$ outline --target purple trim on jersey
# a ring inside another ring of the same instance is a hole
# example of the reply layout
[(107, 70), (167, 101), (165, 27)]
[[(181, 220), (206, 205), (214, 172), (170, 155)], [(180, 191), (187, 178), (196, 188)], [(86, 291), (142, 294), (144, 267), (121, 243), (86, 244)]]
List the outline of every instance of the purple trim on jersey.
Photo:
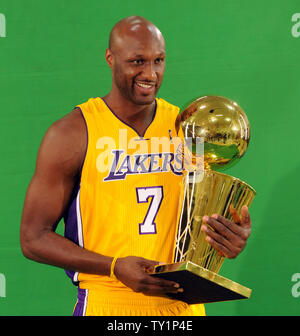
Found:
[[(83, 168), (87, 153), (89, 141), (88, 130), (87, 123), (81, 108), (78, 105), (77, 107), (80, 111), (85, 124), (86, 130), (86, 135), (87, 139), (86, 148), (85, 152), (84, 157), (81, 168), (80, 170), (81, 172), (82, 171), (82, 167)], [(81, 175), (81, 173), (80, 171), (80, 175)]]
[[(68, 207), (65, 212), (64, 217), (65, 227), (64, 234), (65, 238), (69, 239), (70, 240), (76, 244), (79, 245), (78, 229), (77, 208), (77, 199), (78, 193), (80, 189), (80, 186), (77, 186), (77, 187), (72, 194), (70, 202)], [(75, 281), (73, 281), (76, 272), (68, 270), (65, 270), (67, 276), (71, 278), (73, 283), (76, 285), (79, 284)]]
[(73, 316), (84, 316), (86, 312), (87, 298), (88, 292), (86, 289), (82, 289), (78, 287), (77, 301), (73, 314)]
[[(140, 135), (138, 131), (132, 126), (127, 123), (118, 117), (116, 114), (109, 106), (103, 98), (99, 97), (105, 104), (115, 117), (121, 122), (132, 129), (133, 129), (136, 134), (141, 138), (143, 138), (146, 132), (149, 127), (153, 122), (156, 115), (157, 109), (157, 101), (155, 98), (155, 107), (152, 119), (148, 126), (147, 127), (142, 135)], [(147, 140), (149, 139), (145, 139), (143, 140)]]
[[(82, 245), (79, 240), (78, 233), (82, 232), (81, 221), (81, 211), (77, 207), (79, 203), (77, 199), (80, 188), (80, 181), (79, 184), (74, 190), (70, 198), (69, 204), (64, 214), (65, 229), (64, 236), (78, 245)], [(81, 108), (78, 106), (75, 107), (79, 109), (85, 124), (86, 130), (87, 142), (84, 157), (80, 171), (80, 179), (81, 177), (82, 169), (86, 158), (88, 147), (89, 140), (87, 123)], [(74, 271), (69, 270), (65, 270), (67, 276), (71, 278), (72, 282), (76, 285), (78, 285), (77, 277), (78, 273)], [(80, 217), (80, 223), (78, 223), (78, 214)], [(80, 239), (83, 240), (83, 238)]]

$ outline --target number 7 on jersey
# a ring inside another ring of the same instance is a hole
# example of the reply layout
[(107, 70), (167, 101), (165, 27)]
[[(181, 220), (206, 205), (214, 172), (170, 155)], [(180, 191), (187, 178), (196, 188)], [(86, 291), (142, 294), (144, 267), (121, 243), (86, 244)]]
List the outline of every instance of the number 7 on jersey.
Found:
[(138, 203), (148, 203), (150, 198), (151, 198), (149, 207), (143, 222), (139, 224), (139, 234), (156, 234), (157, 232), (156, 228), (155, 219), (159, 210), (163, 197), (163, 186), (155, 186), (153, 187), (140, 187), (136, 188), (137, 198)]

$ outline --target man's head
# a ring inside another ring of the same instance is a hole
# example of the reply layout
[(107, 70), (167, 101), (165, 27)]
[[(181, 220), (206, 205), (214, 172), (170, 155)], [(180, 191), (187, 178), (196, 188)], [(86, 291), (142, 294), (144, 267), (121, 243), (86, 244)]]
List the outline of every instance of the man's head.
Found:
[(126, 99), (137, 105), (144, 105), (151, 104), (154, 100), (162, 82), (165, 66), (165, 44), (163, 36), (157, 27), (149, 21), (139, 16), (132, 16), (119, 21), (113, 28), (110, 34), (109, 41), (109, 47), (106, 51), (106, 60), (112, 71), (112, 90), (118, 90), (121, 95)]

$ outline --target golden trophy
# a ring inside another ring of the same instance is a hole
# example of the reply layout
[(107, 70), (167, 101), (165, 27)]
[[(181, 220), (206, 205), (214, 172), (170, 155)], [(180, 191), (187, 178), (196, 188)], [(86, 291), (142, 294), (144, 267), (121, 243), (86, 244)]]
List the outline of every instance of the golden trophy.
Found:
[[(184, 171), (182, 203), (178, 216), (178, 226), (175, 240), (174, 263), (156, 266), (153, 276), (159, 277), (178, 282), (183, 289), (183, 293), (169, 294), (169, 296), (186, 302), (190, 304), (233, 300), (249, 298), (252, 290), (218, 274), (223, 263), (224, 259), (206, 240), (206, 234), (201, 231), (202, 219), (205, 215), (219, 214), (232, 221), (232, 217), (229, 210), (232, 205), (239, 214), (243, 204), (249, 207), (255, 195), (255, 190), (246, 183), (237, 178), (216, 171), (234, 165), (244, 154), (247, 149), (250, 138), (250, 126), (246, 115), (238, 104), (224, 97), (216, 96), (204, 96), (191, 103), (178, 117), (176, 121), (177, 132), (181, 127), (185, 140), (185, 144), (193, 159), (193, 168)], [(202, 138), (204, 149), (202, 155), (202, 168), (196, 165), (197, 155), (195, 149), (196, 143), (198, 138)], [(188, 145), (187, 139), (192, 139)]]

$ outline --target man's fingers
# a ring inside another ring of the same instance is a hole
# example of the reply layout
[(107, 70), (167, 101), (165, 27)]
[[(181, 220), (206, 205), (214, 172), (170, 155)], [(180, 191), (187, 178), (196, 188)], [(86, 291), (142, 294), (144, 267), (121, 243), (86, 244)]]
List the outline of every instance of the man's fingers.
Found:
[(152, 276), (148, 273), (153, 273), (154, 271), (155, 266), (161, 264), (158, 262), (154, 261), (143, 258), (142, 257), (139, 261), (140, 265), (144, 268), (145, 273), (141, 274), (141, 278), (139, 279), (140, 285), (139, 291), (145, 292), (146, 291), (149, 293), (158, 293), (162, 294), (163, 293), (170, 292), (177, 293), (178, 291), (182, 291), (179, 284), (173, 281), (171, 281), (153, 276)]
[(149, 286), (144, 286), (146, 287), (142, 290), (141, 291), (146, 294), (157, 295), (164, 295), (167, 293), (178, 293), (183, 292), (183, 289), (181, 288), (167, 288), (155, 285), (147, 285)]
[(241, 224), (242, 226), (246, 226), (251, 227), (251, 220), (250, 215), (248, 209), (248, 207), (247, 206), (243, 206), (241, 209)]
[(248, 209), (248, 208), (245, 204), (241, 209), (241, 215), (240, 217), (236, 210), (233, 206), (234, 205), (230, 204), (230, 214), (231, 214), (233, 219), (236, 224), (240, 224), (242, 226), (251, 226), (251, 220), (250, 215)]
[(203, 221), (209, 225), (202, 225), (201, 230), (207, 234), (206, 240), (219, 252), (219, 255), (224, 255), (229, 258), (233, 258), (237, 256), (244, 248), (246, 244), (248, 238), (251, 232), (251, 221), (247, 206), (243, 206), (241, 210), (241, 218), (233, 207), (231, 205), (230, 211), (234, 221), (231, 221), (222, 216), (214, 213), (211, 217), (207, 216), (203, 216)]
[(207, 235), (206, 240), (211, 246), (225, 257), (229, 258), (233, 258), (235, 255), (225, 246), (211, 237), (212, 236), (208, 236)]
[(212, 217), (204, 216), (204, 222), (211, 226), (211, 228), (222, 235), (229, 239), (230, 239), (234, 238), (236, 234), (240, 235), (243, 229), (240, 226), (233, 223), (229, 220), (219, 215), (213, 215)]
[(139, 285), (137, 289), (137, 291), (145, 293), (157, 294), (174, 293), (182, 292), (183, 290), (178, 283), (153, 276), (147, 274), (139, 281)]
[(202, 230), (208, 235), (206, 239), (209, 243), (221, 253), (227, 255), (225, 256), (235, 255), (240, 252), (240, 250), (243, 246), (244, 245), (242, 240), (235, 236), (234, 239), (229, 239), (224, 236), (221, 235), (205, 226), (203, 226)]
[(231, 215), (233, 219), (236, 224), (240, 224), (241, 223), (241, 219), (238, 213), (235, 208), (234, 208), (232, 204), (230, 204), (229, 210)]
[(148, 275), (145, 278), (144, 283), (146, 284), (159, 286), (165, 288), (176, 289), (180, 288), (180, 285), (177, 283), (176, 282), (163, 279), (154, 276)]

